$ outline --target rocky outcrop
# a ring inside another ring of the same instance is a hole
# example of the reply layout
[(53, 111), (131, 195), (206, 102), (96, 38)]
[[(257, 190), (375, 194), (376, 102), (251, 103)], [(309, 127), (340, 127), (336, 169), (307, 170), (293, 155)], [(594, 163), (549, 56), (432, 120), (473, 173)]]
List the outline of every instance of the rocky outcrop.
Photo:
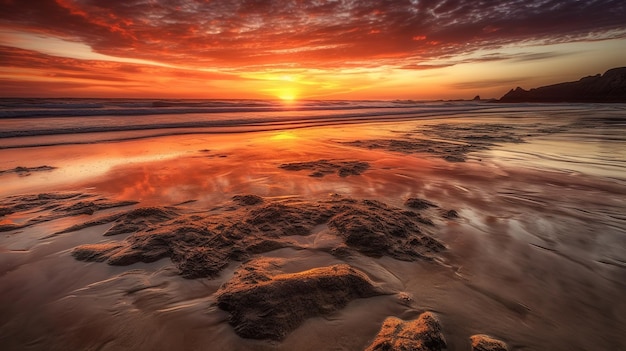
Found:
[(411, 321), (406, 321), (393, 317), (389, 317), (385, 320), (381, 329), (373, 342), (369, 345), (365, 351), (439, 351), (446, 348), (446, 343), (443, 336), (440, 324), (434, 314), (429, 312), (425, 312), (416, 319)]
[(430, 234), (420, 229), (421, 224), (432, 226), (433, 222), (419, 213), (389, 206), (374, 200), (358, 200), (340, 197), (325, 201), (310, 202), (299, 200), (268, 200), (255, 195), (238, 195), (221, 211), (204, 213), (184, 214), (176, 208), (140, 208), (99, 218), (68, 228), (60, 232), (67, 232), (108, 223), (113, 224), (103, 235), (130, 234), (122, 240), (77, 246), (71, 253), (76, 259), (86, 261), (106, 262), (112, 265), (127, 265), (139, 262), (150, 262), (169, 257), (184, 278), (215, 277), (230, 261), (243, 261), (255, 255), (286, 247), (298, 247), (297, 243), (288, 237), (310, 235), (316, 226), (326, 224), (330, 233), (344, 240), (338, 246), (325, 248), (332, 254), (343, 257), (354, 251), (373, 257), (389, 256), (400, 260), (413, 261), (420, 259), (430, 260), (439, 252), (445, 250), (445, 246)]
[(217, 293), (218, 307), (230, 313), (229, 323), (233, 326), (236, 333), (245, 338), (279, 340), (298, 327), (305, 319), (322, 315), (327, 315), (340, 309), (356, 298), (364, 298), (383, 294), (382, 290), (378, 289), (365, 274), (345, 264), (341, 264), (288, 274), (282, 273), (276, 269), (277, 263), (273, 259), (259, 258), (243, 265), (231, 280), (222, 286)]
[(503, 102), (622, 102), (626, 102), (626, 67), (622, 67), (609, 70), (602, 75), (599, 74), (583, 78), (578, 81), (557, 84), (526, 90), (519, 87), (511, 90), (498, 101)]
[(472, 351), (507, 351), (508, 349), (506, 343), (483, 334), (477, 334), (479, 335), (474, 335), (470, 337), (472, 347)]

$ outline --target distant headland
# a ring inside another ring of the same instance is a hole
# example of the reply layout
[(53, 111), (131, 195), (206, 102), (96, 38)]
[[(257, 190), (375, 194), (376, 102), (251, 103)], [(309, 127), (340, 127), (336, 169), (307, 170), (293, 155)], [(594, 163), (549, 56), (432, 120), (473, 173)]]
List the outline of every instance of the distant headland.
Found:
[(626, 103), (626, 67), (612, 68), (601, 75), (589, 76), (573, 82), (568, 82), (545, 86), (528, 90), (523, 89), (519, 87), (512, 89), (498, 100), (501, 102), (511, 103), (520, 102), (599, 102)]

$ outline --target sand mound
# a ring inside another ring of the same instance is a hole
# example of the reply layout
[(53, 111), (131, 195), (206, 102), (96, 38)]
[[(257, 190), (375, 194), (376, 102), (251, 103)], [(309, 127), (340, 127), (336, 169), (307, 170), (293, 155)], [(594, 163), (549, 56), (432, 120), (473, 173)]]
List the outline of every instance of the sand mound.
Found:
[(428, 311), (420, 315), (418, 319), (410, 321), (406, 321), (393, 317), (389, 317), (385, 320), (381, 329), (375, 339), (366, 349), (366, 351), (439, 351), (447, 347), (442, 333), (440, 324), (434, 315)]
[(232, 260), (245, 260), (253, 255), (267, 252), (284, 247), (299, 247), (289, 236), (310, 235), (316, 226), (327, 224), (330, 232), (343, 239), (344, 243), (337, 247), (328, 248), (330, 252), (339, 256), (349, 255), (346, 246), (363, 254), (374, 257), (387, 256), (409, 261), (426, 258), (445, 249), (444, 245), (420, 229), (419, 225), (431, 221), (415, 212), (391, 207), (377, 201), (336, 198), (325, 201), (311, 202), (295, 200), (269, 200), (248, 195), (235, 198), (225, 211), (190, 215), (180, 214), (176, 209), (143, 208), (85, 223), (66, 229), (66, 231), (109, 222), (116, 222), (104, 235), (132, 233), (122, 241), (78, 246), (72, 253), (78, 260), (103, 261), (115, 265), (126, 265), (138, 262), (149, 262), (169, 256), (184, 277), (191, 278), (214, 276)]
[(302, 272), (289, 274), (278, 273), (272, 261), (264, 258), (249, 262), (241, 267), (230, 281), (222, 286), (217, 293), (218, 306), (231, 314), (229, 321), (238, 335), (247, 338), (280, 340), (297, 327), (307, 318), (329, 314), (340, 309), (353, 299), (362, 298), (383, 294), (369, 279), (365, 274), (345, 264), (317, 268)]
[(312, 170), (313, 172), (308, 176), (317, 177), (323, 177), (328, 174), (336, 173), (343, 178), (352, 175), (360, 175), (370, 167), (369, 163), (361, 161), (340, 161), (318, 160), (316, 161), (304, 162), (288, 163), (280, 165), (280, 168), (291, 171)]

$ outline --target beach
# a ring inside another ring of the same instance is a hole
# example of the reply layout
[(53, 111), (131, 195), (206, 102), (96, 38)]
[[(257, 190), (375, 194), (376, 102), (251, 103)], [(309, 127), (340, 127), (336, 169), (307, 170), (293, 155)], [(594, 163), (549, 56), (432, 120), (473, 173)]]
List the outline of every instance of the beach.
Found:
[(347, 101), (286, 103), (262, 101), (34, 100), (4, 100), (0, 120), (0, 342), (5, 350), (364, 350), (371, 344), (388, 316), (410, 321), (429, 311), (436, 316), (448, 350), (471, 350), (470, 336), (485, 334), (507, 343), (509, 350), (616, 350), (626, 344), (626, 282), (626, 107), (622, 104), (504, 104), (480, 102)]

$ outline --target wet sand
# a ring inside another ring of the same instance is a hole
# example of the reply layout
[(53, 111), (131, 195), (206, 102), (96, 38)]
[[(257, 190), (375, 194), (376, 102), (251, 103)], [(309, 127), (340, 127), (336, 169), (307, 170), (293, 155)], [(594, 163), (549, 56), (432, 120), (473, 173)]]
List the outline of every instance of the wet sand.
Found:
[[(387, 317), (416, 321), (425, 311), (437, 317), (448, 350), (471, 350), (472, 336), (483, 333), (507, 343), (509, 350), (613, 350), (626, 344), (622, 331), (626, 324), (626, 228), (625, 125), (594, 118), (554, 119), (514, 114), (499, 117), (371, 124), (234, 134), (169, 136), (118, 142), (0, 150), (0, 197), (0, 342), (6, 350), (128, 349), (267, 350), (363, 350), (372, 346)], [(21, 169), (30, 170), (28, 176), (18, 174)]]

